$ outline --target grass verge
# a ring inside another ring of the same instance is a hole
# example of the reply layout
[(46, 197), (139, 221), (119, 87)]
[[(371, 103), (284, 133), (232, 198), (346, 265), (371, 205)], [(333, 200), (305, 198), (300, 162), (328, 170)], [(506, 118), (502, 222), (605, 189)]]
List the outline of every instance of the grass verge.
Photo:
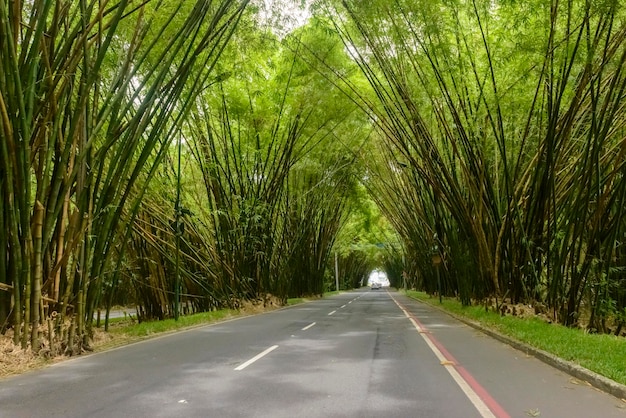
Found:
[(233, 317), (239, 315), (238, 311), (230, 310), (217, 310), (219, 311), (206, 312), (183, 316), (179, 317), (178, 321), (172, 319), (168, 319), (157, 321), (150, 321), (139, 323), (132, 323), (128, 320), (124, 321), (113, 322), (109, 328), (109, 332), (114, 335), (124, 335), (128, 337), (136, 337), (141, 338), (150, 336), (154, 334), (164, 333), (191, 327), (208, 324)]
[(303, 303), (307, 301), (307, 299), (303, 298), (291, 298), (287, 299), (287, 306), (290, 306)]
[(586, 368), (622, 384), (626, 384), (626, 338), (602, 334), (590, 334), (578, 329), (569, 328), (555, 324), (550, 324), (538, 318), (520, 318), (512, 316), (503, 316), (494, 312), (486, 312), (484, 306), (473, 306), (465, 307), (457, 300), (444, 298), (442, 303), (423, 292), (407, 291), (408, 296), (441, 308), (454, 314), (479, 323), (484, 326), (534, 347), (545, 351)]

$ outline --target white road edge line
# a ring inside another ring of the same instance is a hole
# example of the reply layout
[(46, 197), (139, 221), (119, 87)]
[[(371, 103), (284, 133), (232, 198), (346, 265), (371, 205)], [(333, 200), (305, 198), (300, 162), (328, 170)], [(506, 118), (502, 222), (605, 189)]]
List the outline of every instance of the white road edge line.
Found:
[(275, 345), (267, 349), (251, 359), (240, 365), (233, 370), (237, 371), (240, 371), (244, 369), (255, 362), (279, 347), (278, 345)]
[(335, 312), (336, 314), (336, 310), (334, 310), (327, 315), (330, 316), (334, 314)]
[(309, 325), (304, 327), (303, 329), (302, 327), (302, 331), (305, 331), (311, 328), (316, 325), (316, 322), (314, 322), (310, 324)]

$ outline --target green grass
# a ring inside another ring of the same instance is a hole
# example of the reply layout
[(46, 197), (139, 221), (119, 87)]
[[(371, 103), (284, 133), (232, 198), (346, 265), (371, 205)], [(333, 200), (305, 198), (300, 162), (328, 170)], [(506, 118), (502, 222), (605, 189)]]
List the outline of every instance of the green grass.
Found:
[(153, 335), (211, 323), (239, 315), (238, 311), (230, 310), (220, 310), (216, 311), (200, 313), (191, 315), (180, 316), (178, 322), (173, 319), (169, 319), (158, 321), (149, 321), (138, 323), (134, 323), (127, 319), (121, 318), (112, 321), (109, 331), (113, 336), (120, 336), (132, 339), (145, 337)]
[(298, 304), (303, 303), (307, 301), (307, 299), (303, 298), (290, 298), (288, 299), (287, 300), (287, 306), (295, 305)]
[[(130, 316), (128, 315), (125, 317), (121, 317), (109, 318), (109, 323), (110, 325), (115, 324), (127, 322), (130, 320)], [(103, 326), (105, 321), (104, 316), (104, 314), (101, 318), (100, 322), (101, 326)], [(94, 319), (94, 323), (96, 322)]]
[(477, 322), (493, 330), (577, 364), (622, 384), (626, 384), (626, 338), (609, 335), (597, 334), (590, 334), (578, 329), (574, 329), (555, 324), (550, 324), (540, 319), (534, 318), (524, 319), (512, 316), (503, 316), (494, 312), (486, 312), (484, 306), (477, 306), (463, 307), (460, 302), (453, 299), (444, 299), (442, 304), (438, 304), (438, 299), (432, 298), (424, 292), (407, 291), (408, 296), (442, 308), (452, 313)]

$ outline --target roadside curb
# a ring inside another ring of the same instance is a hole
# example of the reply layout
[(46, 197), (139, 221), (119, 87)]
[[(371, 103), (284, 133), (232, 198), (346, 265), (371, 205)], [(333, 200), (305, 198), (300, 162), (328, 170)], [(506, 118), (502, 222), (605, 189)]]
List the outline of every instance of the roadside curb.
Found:
[(626, 385), (621, 384), (572, 362), (565, 360), (543, 350), (534, 347), (486, 327), (481, 324), (450, 312), (438, 306), (410, 297), (421, 303), (431, 306), (465, 324), (472, 327), (493, 338), (529, 355), (578, 379), (585, 381), (594, 387), (621, 399), (626, 399)]

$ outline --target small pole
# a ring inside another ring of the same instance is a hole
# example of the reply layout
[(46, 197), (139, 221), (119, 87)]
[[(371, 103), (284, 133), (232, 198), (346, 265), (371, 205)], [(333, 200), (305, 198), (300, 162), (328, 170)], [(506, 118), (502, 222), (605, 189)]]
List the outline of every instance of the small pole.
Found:
[(335, 272), (336, 286), (336, 290), (339, 291), (339, 279), (338, 260), (338, 256), (336, 251), (335, 254)]

